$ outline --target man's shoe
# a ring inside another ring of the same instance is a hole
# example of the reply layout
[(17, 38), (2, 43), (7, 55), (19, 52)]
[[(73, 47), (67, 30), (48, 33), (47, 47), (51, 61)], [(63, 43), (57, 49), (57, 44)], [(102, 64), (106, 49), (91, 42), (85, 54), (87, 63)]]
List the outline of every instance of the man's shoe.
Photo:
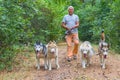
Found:
[(71, 58), (68, 57), (67, 60), (69, 63), (71, 60)]
[(77, 56), (75, 55), (73, 55), (73, 59), (76, 60), (77, 58)]

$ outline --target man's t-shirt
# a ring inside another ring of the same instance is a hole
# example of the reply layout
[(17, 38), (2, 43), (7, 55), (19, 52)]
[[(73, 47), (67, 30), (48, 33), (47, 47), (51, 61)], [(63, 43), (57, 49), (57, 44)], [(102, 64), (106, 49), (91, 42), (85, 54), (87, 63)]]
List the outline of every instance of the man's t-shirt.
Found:
[[(71, 28), (77, 24), (75, 23), (79, 21), (79, 17), (76, 15), (75, 14), (71, 15), (67, 14), (69, 15), (65, 15), (62, 21), (63, 22), (65, 23), (67, 27)], [(71, 33), (78, 33), (78, 28), (75, 28), (71, 30)]]

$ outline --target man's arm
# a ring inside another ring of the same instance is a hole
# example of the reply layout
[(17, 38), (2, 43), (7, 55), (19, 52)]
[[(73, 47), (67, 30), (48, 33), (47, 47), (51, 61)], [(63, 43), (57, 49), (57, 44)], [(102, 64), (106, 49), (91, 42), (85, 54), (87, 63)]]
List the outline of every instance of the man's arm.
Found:
[(80, 27), (79, 26), (79, 21), (77, 21), (75, 26), (72, 27), (72, 29)]
[(61, 26), (65, 29), (68, 30), (70, 30), (63, 21)]

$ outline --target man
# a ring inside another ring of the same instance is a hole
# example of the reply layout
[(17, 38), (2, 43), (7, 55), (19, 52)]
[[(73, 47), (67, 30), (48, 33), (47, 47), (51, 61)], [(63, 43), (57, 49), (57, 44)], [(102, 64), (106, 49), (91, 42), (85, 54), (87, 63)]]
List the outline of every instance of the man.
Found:
[[(79, 43), (78, 33), (79, 21), (79, 17), (77, 15), (73, 14), (74, 10), (74, 7), (73, 6), (69, 6), (68, 9), (68, 13), (70, 14), (65, 15), (62, 21), (62, 27), (66, 29), (66, 33), (65, 31), (66, 34), (65, 39), (66, 37), (67, 47), (67, 59), (69, 63), (73, 57), (74, 60), (75, 59), (77, 59), (76, 54), (77, 56)], [(74, 44), (74, 48), (72, 51), (72, 41)]]

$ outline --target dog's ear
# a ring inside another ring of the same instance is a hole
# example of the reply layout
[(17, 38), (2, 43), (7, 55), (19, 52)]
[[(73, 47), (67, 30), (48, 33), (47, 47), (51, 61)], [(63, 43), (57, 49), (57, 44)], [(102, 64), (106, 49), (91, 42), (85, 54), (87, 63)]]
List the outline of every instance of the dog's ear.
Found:
[(110, 44), (108, 42), (107, 48), (108, 46), (108, 50), (110, 48)]
[(101, 43), (101, 47), (100, 47), (102, 51), (103, 46), (103, 43)]
[(53, 39), (53, 43), (55, 43), (56, 45), (56, 43)]
[(53, 41), (49, 41), (49, 44), (53, 43), (51, 42)]
[(41, 42), (40, 45), (43, 45)]
[(81, 52), (83, 52), (83, 49), (81, 49)]
[(36, 41), (36, 44), (40, 44), (40, 41)]
[(53, 41), (49, 41), (47, 45), (50, 45), (52, 42)]
[(44, 45), (47, 47), (48, 47), (48, 44)]
[(34, 47), (36, 47), (36, 43), (35, 42)]

